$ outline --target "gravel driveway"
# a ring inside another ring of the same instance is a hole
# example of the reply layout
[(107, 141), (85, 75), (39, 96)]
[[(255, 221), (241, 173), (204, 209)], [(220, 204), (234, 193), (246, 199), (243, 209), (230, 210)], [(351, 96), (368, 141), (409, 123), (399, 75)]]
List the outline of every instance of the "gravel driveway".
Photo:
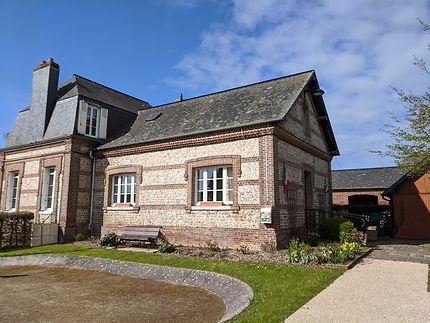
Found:
[(430, 322), (430, 294), (427, 290), (428, 270), (428, 265), (416, 263), (374, 259), (364, 259), (361, 263), (341, 276), (326, 289), (319, 294), (288, 318), (285, 322)]

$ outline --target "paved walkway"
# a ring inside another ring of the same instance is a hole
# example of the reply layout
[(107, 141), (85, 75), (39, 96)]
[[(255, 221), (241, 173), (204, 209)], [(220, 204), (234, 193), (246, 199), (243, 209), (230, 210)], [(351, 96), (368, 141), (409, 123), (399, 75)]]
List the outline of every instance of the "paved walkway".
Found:
[(359, 264), (341, 276), (326, 289), (319, 294), (288, 318), (285, 322), (430, 322), (430, 294), (427, 290), (428, 265), (417, 263), (372, 259), (366, 258)]
[(419, 263), (430, 264), (430, 242), (426, 241), (398, 240), (389, 240), (387, 241), (380, 241), (369, 256), (369, 258), (399, 261), (414, 262)]

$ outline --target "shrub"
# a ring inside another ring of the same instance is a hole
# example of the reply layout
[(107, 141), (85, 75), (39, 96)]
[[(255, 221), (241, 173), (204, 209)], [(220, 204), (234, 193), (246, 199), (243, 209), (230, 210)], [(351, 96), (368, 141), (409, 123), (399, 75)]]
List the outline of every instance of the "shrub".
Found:
[(351, 234), (354, 229), (355, 229), (354, 225), (351, 221), (348, 221), (341, 223), (339, 228), (340, 232), (339, 237), (339, 241), (342, 243), (346, 242), (350, 242)]
[(313, 254), (313, 251), (311, 247), (307, 244), (303, 242), (299, 243), (299, 239), (297, 238), (292, 238), (290, 242), (289, 246), (287, 250), (286, 260), (290, 263), (295, 263), (308, 264), (309, 262), (316, 261), (317, 257)]
[(30, 222), (34, 218), (34, 214), (32, 212), (22, 211), (20, 212), (0, 212), (0, 249), (3, 247), (12, 247), (25, 246), (30, 244), (31, 231), (31, 227)]
[(221, 250), (217, 242), (209, 240), (210, 241), (206, 241), (206, 245), (208, 249), (212, 251), (217, 252)]
[(249, 254), (249, 247), (245, 245), (241, 245), (238, 249), (238, 252), (239, 250), (242, 254), (246, 255), (244, 254)]
[(74, 237), (74, 241), (82, 241), (86, 239), (86, 237), (81, 233), (77, 233)]
[(341, 217), (336, 217), (338, 218), (333, 218), (325, 220), (321, 225), (321, 231), (320, 229), (321, 237), (324, 240), (336, 241), (339, 241), (340, 233), (340, 225), (343, 223), (348, 221), (348, 220)]
[(162, 242), (159, 248), (159, 251), (162, 253), (172, 253), (176, 251), (176, 246), (173, 244), (167, 241), (163, 241), (165, 242)]
[(262, 251), (274, 254), (277, 250), (275, 242), (266, 242), (260, 245)]
[(119, 238), (118, 237), (115, 233), (111, 232), (112, 233), (107, 233), (101, 240), (100, 242), (101, 246), (117, 246), (119, 242)]
[(342, 241), (341, 239), (341, 242), (354, 242), (361, 244), (362, 246), (366, 245), (367, 239), (367, 234), (356, 229), (353, 229), (352, 231), (345, 235), (344, 240)]
[(350, 221), (349, 220), (340, 224), (339, 228), (340, 232), (344, 232), (348, 233), (352, 232), (355, 228), (354, 224)]
[(98, 237), (94, 235), (90, 235), (89, 240), (90, 242), (94, 244), (99, 243), (99, 239)]

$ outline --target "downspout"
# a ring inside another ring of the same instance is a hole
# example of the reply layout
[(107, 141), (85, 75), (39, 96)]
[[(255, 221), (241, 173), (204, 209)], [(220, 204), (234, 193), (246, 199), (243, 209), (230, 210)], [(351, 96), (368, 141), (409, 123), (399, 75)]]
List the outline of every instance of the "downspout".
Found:
[(2, 187), (3, 183), (3, 178), (4, 164), (4, 160), (2, 159), (0, 159), (0, 203), (1, 205), (2, 197), (2, 193), (4, 188)]
[(59, 177), (59, 185), (58, 200), (58, 204), (56, 218), (56, 222), (60, 227), (60, 214), (62, 210), (62, 198), (64, 186), (64, 172), (65, 156), (63, 155), (61, 159), (61, 169), (60, 173), (61, 179), (61, 181)]
[(96, 161), (93, 155), (93, 151), (91, 150), (90, 149), (89, 155), (92, 160), (92, 175), (91, 184), (90, 203), (90, 210), (89, 219), (88, 230), (91, 231), (91, 228), (93, 220), (93, 200), (94, 192), (95, 174), (95, 163)]
[(268, 188), (268, 148), (267, 139), (265, 139), (265, 191), (266, 205), (270, 204), (269, 203)]

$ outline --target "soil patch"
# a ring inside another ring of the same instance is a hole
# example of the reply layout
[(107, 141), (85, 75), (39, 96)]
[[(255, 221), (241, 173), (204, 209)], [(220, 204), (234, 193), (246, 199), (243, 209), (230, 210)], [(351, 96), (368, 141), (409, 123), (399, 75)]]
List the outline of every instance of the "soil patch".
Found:
[(52, 268), (32, 266), (6, 267), (0, 268), (0, 316), (2, 322), (83, 322), (87, 321), (95, 322), (218, 322), (225, 312), (225, 304), (219, 297), (199, 288), (156, 282), (149, 280), (126, 277), (105, 273), (82, 270)]
[(242, 261), (265, 262), (270, 262), (286, 264), (285, 256), (286, 254), (286, 250), (282, 250), (271, 252), (257, 252), (249, 251), (245, 253), (238, 250), (228, 249), (221, 249), (218, 251), (214, 251), (207, 248), (180, 246), (178, 246), (174, 254), (187, 257), (194, 258), (201, 258), (213, 260), (221, 260)]

